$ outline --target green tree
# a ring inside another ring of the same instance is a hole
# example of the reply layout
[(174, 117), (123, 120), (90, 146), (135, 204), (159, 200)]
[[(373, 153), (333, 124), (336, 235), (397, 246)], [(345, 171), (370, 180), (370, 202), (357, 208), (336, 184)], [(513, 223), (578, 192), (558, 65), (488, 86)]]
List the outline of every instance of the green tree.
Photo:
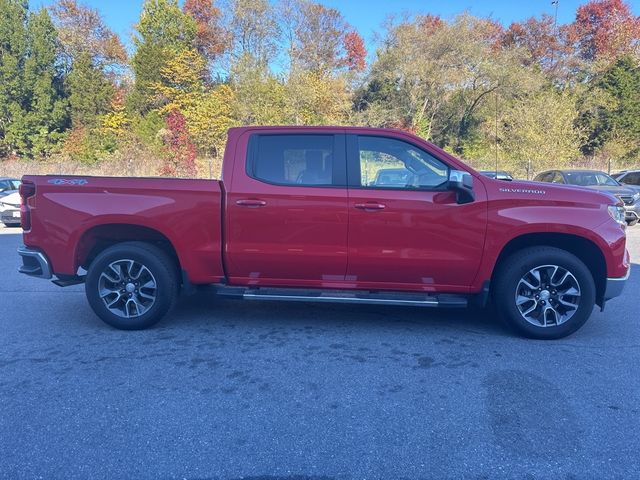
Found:
[(640, 152), (640, 84), (640, 66), (634, 57), (627, 55), (620, 58), (605, 70), (601, 76), (594, 78), (586, 89), (582, 98), (579, 122), (588, 132), (588, 138), (582, 148), (583, 153), (587, 155), (597, 155), (607, 144), (628, 145), (628, 149), (623, 155), (620, 148), (616, 149), (617, 154), (626, 157), (637, 156)]
[(136, 50), (132, 59), (132, 65), (135, 76), (135, 86), (131, 101), (132, 106), (139, 111), (145, 112), (158, 106), (155, 102), (156, 98), (155, 85), (162, 81), (162, 69), (168, 60), (178, 55), (181, 51), (192, 47), (197, 36), (197, 25), (194, 18), (180, 9), (177, 0), (145, 0), (139, 22), (136, 26), (136, 35), (134, 39), (134, 43)]
[[(508, 168), (522, 176), (530, 163), (532, 171), (539, 171), (551, 168), (561, 168), (567, 166), (580, 155), (579, 148), (583, 139), (583, 130), (573, 125), (578, 114), (575, 97), (566, 92), (559, 92), (552, 88), (548, 88), (530, 95), (526, 95), (513, 100), (501, 113), (500, 118), (499, 142), (501, 151), (500, 168)], [(491, 130), (494, 125), (487, 125), (487, 130)]]
[(64, 131), (68, 126), (68, 102), (64, 96), (62, 75), (57, 62), (58, 40), (57, 33), (48, 11), (43, 8), (37, 12), (30, 14), (28, 24), (29, 47), (24, 69), (24, 84), (27, 90), (26, 115), (26, 122), (28, 128), (24, 149), (34, 155), (48, 155), (60, 139)]
[(0, 101), (2, 105), (1, 109), (0, 132), (3, 153), (32, 156), (48, 155), (56, 146), (68, 124), (68, 103), (64, 97), (62, 73), (57, 62), (58, 39), (55, 28), (46, 9), (29, 14), (26, 2), (5, 0), (0, 3), (0, 39), (2, 46)]
[(74, 127), (92, 127), (96, 126), (99, 116), (105, 114), (109, 111), (112, 99), (116, 91), (115, 87), (112, 82), (107, 79), (102, 71), (94, 65), (90, 55), (84, 52), (77, 54), (70, 73), (67, 79), (69, 90), (69, 99), (72, 123)]
[(24, 76), (24, 64), (27, 54), (27, 31), (26, 27), (27, 15), (27, 0), (0, 0), (0, 47), (1, 51), (0, 60), (0, 155), (4, 156), (16, 153), (16, 149), (23, 136), (24, 108), (25, 91), (23, 82)]

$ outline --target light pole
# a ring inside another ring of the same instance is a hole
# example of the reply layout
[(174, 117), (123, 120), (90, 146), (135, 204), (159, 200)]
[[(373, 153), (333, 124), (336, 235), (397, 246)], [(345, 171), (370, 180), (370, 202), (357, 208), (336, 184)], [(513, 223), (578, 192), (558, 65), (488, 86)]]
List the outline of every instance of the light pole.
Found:
[(498, 145), (498, 88), (495, 91), (495, 144), (494, 142), (495, 150), (495, 165), (496, 179), (498, 175), (498, 164), (499, 160)]
[(557, 39), (557, 16), (558, 12), (559, 0), (552, 0), (551, 4), (555, 7), (554, 17), (553, 32), (553, 37), (554, 35), (553, 41), (551, 44), (551, 63), (550, 67), (554, 69), (555, 43)]

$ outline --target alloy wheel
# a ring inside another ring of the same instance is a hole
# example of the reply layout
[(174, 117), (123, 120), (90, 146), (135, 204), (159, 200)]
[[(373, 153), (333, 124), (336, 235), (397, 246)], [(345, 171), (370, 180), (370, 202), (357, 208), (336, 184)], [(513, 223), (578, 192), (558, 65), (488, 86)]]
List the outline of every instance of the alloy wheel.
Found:
[(519, 312), (526, 321), (538, 327), (549, 327), (561, 325), (567, 321), (575, 314), (579, 307), (581, 294), (580, 286), (575, 276), (568, 270), (557, 265), (541, 265), (530, 270), (522, 276), (516, 287), (515, 302)]
[(157, 281), (149, 269), (139, 262), (129, 259), (120, 259), (109, 264), (100, 275), (97, 288), (100, 297), (109, 311), (122, 318), (136, 318), (146, 313), (155, 304), (157, 296)]

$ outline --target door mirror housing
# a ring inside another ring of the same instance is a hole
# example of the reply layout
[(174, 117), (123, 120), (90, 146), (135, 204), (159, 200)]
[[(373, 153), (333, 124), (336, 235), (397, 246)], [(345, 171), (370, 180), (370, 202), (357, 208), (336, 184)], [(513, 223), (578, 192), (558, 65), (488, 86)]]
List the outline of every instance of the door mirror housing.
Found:
[(462, 204), (471, 202), (475, 200), (475, 195), (473, 189), (473, 178), (471, 174), (465, 171), (457, 170), (452, 170), (449, 172), (448, 189), (456, 191), (458, 204)]

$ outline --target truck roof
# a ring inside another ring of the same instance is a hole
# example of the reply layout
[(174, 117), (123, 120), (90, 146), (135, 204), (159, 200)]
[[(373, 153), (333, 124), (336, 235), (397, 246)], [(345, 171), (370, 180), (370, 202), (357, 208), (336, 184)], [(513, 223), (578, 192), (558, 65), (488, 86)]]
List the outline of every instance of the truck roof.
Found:
[(324, 132), (331, 131), (351, 131), (361, 133), (374, 133), (378, 134), (386, 132), (391, 132), (414, 136), (416, 135), (405, 130), (390, 128), (363, 127), (328, 125), (319, 125), (311, 126), (297, 125), (293, 126), (279, 125), (275, 125), (271, 126), (267, 125), (257, 125), (253, 126), (248, 126), (234, 127), (229, 129), (230, 133), (232, 131), (240, 133), (253, 130), (267, 130), (276, 131), (281, 130), (284, 132), (295, 130), (312, 131)]

